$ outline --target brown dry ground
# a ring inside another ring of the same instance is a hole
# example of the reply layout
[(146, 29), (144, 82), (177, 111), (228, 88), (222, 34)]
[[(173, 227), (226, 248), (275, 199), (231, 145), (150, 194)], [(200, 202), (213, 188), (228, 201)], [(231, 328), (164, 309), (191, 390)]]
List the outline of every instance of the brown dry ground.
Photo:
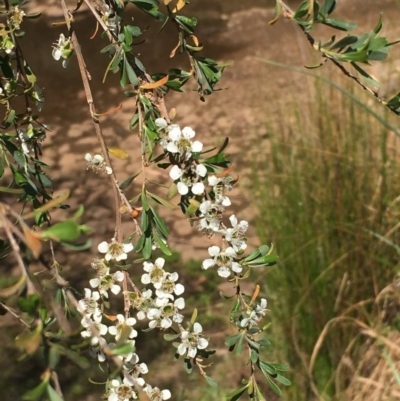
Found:
[[(296, 97), (301, 98), (301, 92), (306, 89), (300, 81), (301, 76), (261, 62), (257, 58), (264, 58), (292, 65), (312, 64), (317, 60), (304, 37), (291, 22), (282, 20), (272, 27), (267, 24), (273, 15), (272, 2), (261, 0), (193, 0), (186, 10), (187, 15), (195, 15), (200, 20), (196, 34), (204, 43), (204, 55), (223, 61), (232, 61), (232, 65), (226, 69), (220, 86), (222, 90), (207, 98), (205, 104), (199, 101), (194, 82), (189, 85), (186, 94), (174, 93), (167, 97), (167, 106), (177, 108), (177, 123), (191, 126), (196, 130), (198, 138), (208, 145), (220, 144), (228, 134), (232, 140), (228, 150), (233, 156), (237, 174), (244, 176), (251, 164), (248, 151), (254, 148), (268, 157), (268, 144), (265, 122), (269, 118), (286, 118), (285, 114), (277, 114), (284, 104)], [(85, 205), (84, 221), (95, 230), (91, 237), (95, 246), (100, 240), (112, 238), (113, 210), (111, 195), (100, 183), (101, 178), (87, 171), (84, 159), (85, 152), (99, 152), (99, 150), (75, 60), (65, 70), (50, 57), (51, 45), (66, 28), (52, 27), (51, 23), (62, 20), (58, 2), (39, 2), (35, 9), (42, 11), (45, 18), (25, 25), (29, 35), (33, 31), (37, 39), (34, 44), (24, 48), (41, 85), (45, 88), (45, 106), (42, 120), (52, 129), (43, 148), (44, 159), (51, 167), (56, 190), (71, 189), (71, 206)], [(108, 117), (100, 118), (108, 146), (123, 147), (130, 155), (127, 161), (115, 160), (114, 168), (121, 182), (129, 175), (140, 170), (139, 144), (136, 134), (129, 131), (128, 122), (134, 110), (134, 101), (124, 98), (118, 85), (118, 77), (110, 74), (105, 85), (101, 83), (108, 59), (98, 52), (107, 43), (98, 36), (94, 41), (89, 39), (95, 29), (95, 23), (83, 6), (77, 17), (76, 28), (86, 62), (92, 78), (92, 86), (97, 112), (104, 112), (122, 104), (121, 111)], [(134, 13), (135, 21), (142, 28), (149, 27), (145, 45), (138, 47), (139, 56), (150, 73), (165, 71), (172, 65), (188, 69), (187, 57), (181, 56), (171, 60), (168, 55), (177, 42), (174, 27), (168, 25), (163, 34), (157, 35), (158, 27), (144, 15)], [(353, 18), (361, 29), (367, 30), (375, 24), (380, 10), (384, 12), (387, 25), (395, 38), (397, 8), (394, 0), (370, 1), (347, 1), (341, 0), (336, 15)], [(198, 234), (177, 210), (163, 213), (172, 231), (170, 243), (173, 249), (181, 253), (183, 258), (200, 258), (206, 255), (207, 241), (198, 240)], [(252, 220), (255, 216), (247, 196), (238, 190), (233, 194), (235, 210), (241, 218)], [(166, 183), (166, 179), (155, 169), (147, 169), (147, 178)], [(141, 184), (139, 178), (137, 184), (128, 190), (128, 198), (138, 194)], [(59, 262), (70, 264), (75, 256), (63, 254)], [(250, 235), (256, 243), (254, 230)], [(81, 264), (83, 254), (77, 257)]]
[[(260, 62), (259, 57), (287, 64), (299, 66), (319, 62), (304, 37), (290, 21), (279, 21), (273, 28), (267, 24), (273, 15), (272, 3), (264, 0), (192, 0), (185, 14), (198, 16), (199, 22), (197, 36), (204, 42), (204, 55), (223, 61), (232, 61), (232, 65), (225, 72), (218, 92), (207, 98), (205, 103), (199, 102), (194, 83), (190, 84), (185, 94), (171, 93), (167, 99), (168, 108), (177, 108), (176, 122), (183, 126), (188, 125), (196, 130), (198, 139), (209, 146), (221, 144), (226, 135), (231, 137), (231, 144), (228, 150), (236, 167), (246, 185), (250, 183), (249, 173), (251, 165), (250, 152), (255, 150), (269, 158), (267, 119), (276, 118), (287, 119), (282, 105), (297, 98), (300, 102), (308, 81), (302, 82), (300, 75)], [(43, 160), (51, 166), (51, 174), (56, 190), (69, 189), (71, 193), (70, 205), (73, 211), (82, 203), (85, 207), (84, 222), (92, 228), (93, 249), (77, 255), (58, 249), (57, 257), (60, 263), (87, 273), (90, 260), (96, 253), (98, 243), (113, 236), (113, 207), (111, 193), (106, 191), (101, 183), (103, 177), (86, 170), (85, 153), (95, 153), (100, 151), (92, 126), (75, 59), (66, 70), (51, 58), (51, 45), (66, 28), (50, 26), (62, 19), (58, 1), (38, 1), (35, 7), (43, 12), (44, 18), (26, 23), (25, 29), (29, 35), (34, 32), (36, 39), (34, 44), (22, 41), (22, 46), (38, 78), (39, 85), (44, 87), (46, 98), (42, 121), (52, 129), (43, 147)], [(95, 29), (95, 22), (83, 8), (76, 19), (76, 29), (87, 65), (92, 77), (92, 86), (97, 112), (104, 112), (122, 104), (122, 110), (101, 120), (108, 147), (123, 147), (129, 154), (128, 161), (115, 160), (114, 168), (120, 181), (140, 170), (140, 150), (136, 133), (129, 132), (128, 123), (134, 111), (134, 101), (124, 98), (118, 84), (118, 77), (111, 74), (104, 86), (101, 82), (108, 60), (98, 51), (107, 44), (98, 36), (93, 40), (89, 39)], [(187, 60), (182, 55), (170, 61), (169, 54), (176, 43), (175, 28), (167, 26), (164, 34), (156, 35), (157, 28), (146, 16), (134, 14), (137, 24), (144, 28), (151, 22), (146, 41), (149, 46), (138, 47), (140, 58), (150, 73), (166, 71), (172, 65), (188, 69)], [(386, 23), (386, 32), (393, 41), (400, 37), (399, 10), (394, 0), (341, 0), (336, 15), (350, 18), (358, 23), (360, 31), (370, 29), (376, 22), (379, 12), (383, 10)], [(207, 255), (208, 240), (201, 238), (178, 210), (162, 212), (171, 230), (170, 247), (181, 254), (184, 259), (201, 259)], [(251, 197), (236, 189), (233, 195), (235, 211), (239, 218), (254, 221), (256, 214), (250, 203)], [(391, 91), (397, 80), (383, 71), (397, 70), (398, 64), (392, 61), (374, 72), (387, 83), (383, 91)], [(165, 183), (167, 179), (154, 169), (148, 169), (147, 178)], [(127, 191), (128, 199), (140, 192), (140, 180)], [(250, 243), (257, 244), (254, 228), (250, 233)], [(134, 228), (127, 218), (126, 233)], [(64, 211), (64, 217), (72, 212)]]

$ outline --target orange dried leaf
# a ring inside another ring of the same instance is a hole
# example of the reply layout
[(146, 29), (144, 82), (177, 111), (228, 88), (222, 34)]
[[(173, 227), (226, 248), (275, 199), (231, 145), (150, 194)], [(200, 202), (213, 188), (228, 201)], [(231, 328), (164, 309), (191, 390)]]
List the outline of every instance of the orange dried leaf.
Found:
[(25, 238), (25, 242), (32, 252), (33, 256), (36, 258), (38, 258), (41, 252), (42, 248), (42, 240), (41, 242), (42, 236), (38, 233), (31, 230), (24, 224), (22, 228)]
[(101, 116), (106, 116), (112, 114), (113, 114), (119, 110), (120, 108), (121, 110), (122, 104), (119, 105), (114, 108), (103, 113), (95, 113), (94, 115), (98, 117)]
[(139, 87), (142, 89), (154, 89), (163, 85), (169, 80), (169, 75), (166, 75), (166, 76), (155, 82), (144, 84)]
[(113, 322), (118, 319), (117, 318), (115, 315), (114, 315), (103, 314), (107, 319)]
[(125, 150), (118, 148), (108, 148), (108, 152), (115, 157), (120, 158), (118, 159), (124, 160), (128, 158), (128, 154)]
[(234, 165), (230, 166), (230, 167), (215, 175), (218, 178), (220, 178), (227, 175), (231, 173), (234, 168)]
[(186, 4), (185, 0), (178, 0), (178, 1), (174, 9), (173, 8), (173, 13), (175, 13), (183, 8)]
[(173, 108), (169, 111), (168, 115), (170, 120), (172, 120), (176, 117), (177, 113), (175, 108)]
[(178, 43), (175, 48), (171, 51), (170, 56), (170, 58), (173, 58), (174, 57), (177, 50), (181, 44), (181, 43), (179, 40)]
[(94, 39), (96, 36), (98, 31), (99, 25), (98, 21), (97, 23), (96, 21), (96, 26), (95, 30), (93, 34), (90, 38), (90, 40)]
[(195, 35), (191, 35), (190, 37), (193, 41), (196, 47), (198, 47), (200, 43), (198, 39)]

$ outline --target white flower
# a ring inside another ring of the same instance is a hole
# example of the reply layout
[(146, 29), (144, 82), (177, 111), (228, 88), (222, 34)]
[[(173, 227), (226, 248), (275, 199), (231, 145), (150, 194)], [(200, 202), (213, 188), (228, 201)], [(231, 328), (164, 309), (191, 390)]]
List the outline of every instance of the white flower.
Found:
[(238, 223), (236, 216), (232, 215), (229, 219), (233, 228), (229, 228), (224, 232), (225, 238), (231, 245), (236, 253), (244, 251), (247, 247), (247, 238), (245, 238), (245, 234), (248, 228), (248, 221), (243, 220)]
[(101, 275), (97, 278), (92, 279), (88, 282), (92, 288), (97, 288), (102, 296), (108, 297), (107, 291), (109, 290), (116, 295), (121, 291), (121, 287), (115, 282), (122, 282), (124, 279), (124, 273), (120, 271), (115, 272), (114, 274), (110, 274), (108, 269), (106, 273)]
[(179, 283), (175, 283), (178, 279), (179, 275), (175, 272), (173, 273), (167, 273), (167, 276), (162, 283), (160, 289), (156, 289), (156, 296), (159, 298), (168, 298), (172, 300), (174, 299), (173, 295), (171, 294), (175, 293), (177, 295), (181, 295), (184, 291), (184, 287), (183, 285)]
[(190, 157), (192, 152), (200, 153), (204, 145), (198, 141), (192, 142), (191, 139), (195, 136), (195, 132), (191, 127), (186, 127), (181, 130), (179, 126), (175, 124), (173, 124), (168, 127), (168, 142), (166, 146), (167, 151), (174, 154), (179, 153), (184, 159), (188, 160)]
[(154, 264), (147, 262), (143, 262), (143, 270), (148, 273), (143, 274), (140, 281), (144, 284), (152, 283), (156, 289), (160, 289), (167, 274), (163, 268), (165, 261), (162, 257), (157, 258)]
[(215, 176), (207, 176), (209, 185), (213, 187), (213, 190), (215, 194), (215, 202), (223, 206), (227, 207), (231, 205), (231, 201), (225, 194), (226, 191), (230, 191), (232, 188), (232, 179), (229, 177), (219, 177)]
[(167, 400), (172, 397), (171, 396), (171, 392), (168, 390), (161, 390), (157, 387), (153, 387), (148, 384), (147, 385), (144, 389), (144, 390), (150, 399), (152, 401), (162, 401)]
[(57, 61), (61, 59), (62, 58), (64, 59), (62, 64), (64, 68), (66, 68), (70, 59), (73, 54), (74, 50), (72, 49), (71, 44), (70, 38), (66, 39), (64, 35), (65, 34), (60, 34), (60, 36), (58, 42), (53, 45), (53, 49), (52, 54), (53, 58)]
[(215, 204), (208, 200), (201, 203), (199, 207), (199, 211), (201, 212), (201, 218), (199, 224), (199, 230), (211, 237), (215, 232), (219, 232), (221, 224), (222, 218), (222, 214), (225, 210), (223, 206)]
[(203, 261), (202, 267), (205, 271), (211, 267), (218, 266), (218, 275), (225, 278), (229, 277), (231, 273), (231, 270), (236, 273), (240, 273), (242, 270), (242, 266), (238, 263), (233, 260), (237, 255), (233, 248), (229, 247), (222, 251), (220, 249), (218, 246), (212, 246), (207, 249), (212, 259), (207, 259)]
[(143, 387), (146, 384), (143, 378), (139, 377), (140, 375), (148, 373), (148, 366), (144, 363), (139, 363), (139, 358), (136, 354), (132, 354), (132, 357), (126, 358), (126, 362), (124, 366), (126, 370), (125, 377), (131, 382), (135, 385), (137, 384)]
[(88, 163), (88, 170), (89, 168), (92, 170), (97, 173), (98, 172), (105, 172), (110, 175), (113, 171), (111, 167), (107, 166), (102, 155), (96, 154), (92, 157), (93, 156), (89, 153), (85, 154), (85, 159)]
[(136, 319), (132, 317), (125, 319), (125, 317), (121, 314), (119, 314), (115, 317), (117, 318), (117, 322), (115, 326), (109, 326), (108, 331), (111, 335), (115, 336), (115, 340), (118, 342), (122, 336), (126, 337), (130, 339), (137, 337), (137, 332), (133, 327), (136, 323)]
[(205, 349), (208, 345), (208, 341), (202, 337), (202, 326), (196, 321), (193, 325), (193, 331), (191, 332), (187, 331), (183, 331), (181, 334), (182, 343), (179, 346), (177, 351), (181, 356), (187, 353), (188, 357), (193, 358), (196, 356), (198, 349)]
[(81, 299), (78, 303), (78, 308), (77, 308), (80, 313), (85, 314), (89, 317), (91, 317), (95, 322), (100, 323), (102, 319), (102, 313), (99, 306), (97, 301), (101, 298), (99, 292), (95, 291), (92, 292), (89, 288), (85, 288), (85, 298)]
[(107, 262), (114, 258), (116, 261), (127, 260), (127, 253), (133, 250), (133, 244), (129, 243), (119, 243), (113, 238), (111, 243), (107, 243), (106, 241), (101, 242), (98, 246), (98, 251), (101, 253), (105, 253), (105, 259)]
[(163, 118), (157, 118), (155, 121), (156, 126), (161, 129), (164, 129), (168, 127), (168, 125), (167, 121)]
[(89, 352), (89, 353), (93, 358), (97, 358), (99, 362), (103, 362), (106, 360), (106, 356), (104, 354), (100, 345), (101, 344), (97, 344), (95, 345), (90, 347)]
[(108, 397), (108, 401), (130, 401), (133, 397), (133, 399), (137, 399), (137, 394), (134, 388), (130, 382), (125, 377), (122, 384), (117, 379), (112, 380), (109, 390)]
[(147, 314), (147, 318), (150, 320), (149, 325), (150, 328), (161, 327), (159, 328), (166, 329), (171, 327), (173, 322), (180, 323), (183, 321), (183, 315), (179, 314), (179, 310), (184, 308), (185, 302), (182, 297), (175, 300), (174, 303), (169, 302), (169, 298), (156, 298), (156, 304), (157, 308), (151, 308)]
[(257, 326), (258, 322), (260, 321), (262, 317), (266, 315), (267, 311), (266, 306), (267, 308), (267, 300), (264, 298), (262, 298), (260, 304), (255, 305), (253, 310), (247, 312), (248, 317), (242, 319), (240, 323), (241, 327), (245, 327), (247, 326), (250, 328)]
[(99, 336), (97, 335), (103, 336), (107, 334), (108, 330), (107, 326), (103, 324), (92, 321), (89, 317), (85, 316), (81, 321), (81, 325), (86, 329), (81, 332), (81, 336), (85, 338), (91, 338), (91, 345), (93, 346), (99, 343)]
[(201, 179), (203, 177), (207, 174), (207, 170), (205, 166), (201, 164), (195, 165), (197, 166), (192, 165), (186, 168), (186, 170), (181, 169), (178, 165), (174, 165), (171, 169), (169, 174), (171, 178), (175, 181), (179, 180), (177, 183), (177, 187), (178, 191), (181, 195), (185, 195), (189, 192), (189, 188), (191, 189), (192, 193), (196, 195), (200, 195), (204, 193), (205, 187)]

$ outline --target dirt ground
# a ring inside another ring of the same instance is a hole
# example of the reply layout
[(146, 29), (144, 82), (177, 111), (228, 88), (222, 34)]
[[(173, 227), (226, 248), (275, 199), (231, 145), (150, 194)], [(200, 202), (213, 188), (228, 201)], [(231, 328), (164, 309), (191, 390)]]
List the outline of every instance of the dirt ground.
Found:
[[(299, 30), (289, 21), (281, 20), (272, 27), (267, 24), (273, 15), (272, 1), (258, 0), (193, 0), (184, 12), (199, 18), (197, 35), (204, 43), (204, 55), (223, 61), (231, 61), (232, 65), (227, 68), (220, 85), (221, 90), (208, 97), (205, 103), (199, 101), (194, 82), (189, 85), (185, 94), (173, 93), (167, 97), (167, 106), (177, 108), (176, 122), (183, 126), (188, 125), (195, 129), (198, 139), (209, 145), (219, 145), (228, 134), (232, 139), (229, 151), (236, 166), (235, 171), (248, 183), (247, 173), (251, 166), (248, 150), (254, 149), (269, 157), (266, 121), (267, 117), (276, 114), (275, 118), (286, 118), (276, 111), (307, 88), (298, 80), (301, 76), (261, 62), (259, 57), (295, 66), (315, 63), (318, 59)], [(37, 38), (35, 45), (24, 49), (41, 86), (45, 88), (45, 104), (42, 121), (50, 127), (51, 132), (43, 147), (44, 161), (50, 165), (56, 190), (70, 189), (72, 210), (82, 203), (86, 208), (83, 220), (93, 229), (93, 256), (100, 241), (113, 236), (113, 207), (110, 193), (105, 193), (99, 177), (86, 169), (85, 153), (99, 151), (75, 60), (65, 69), (51, 58), (51, 44), (56, 41), (61, 32), (67, 33), (65, 27), (51, 27), (52, 23), (62, 20), (59, 1), (38, 1), (34, 8), (44, 13), (43, 17), (26, 24), (25, 28), (28, 33), (33, 30)], [(92, 85), (97, 111), (104, 112), (122, 104), (122, 109), (116, 114), (101, 119), (108, 146), (122, 147), (130, 153), (126, 161), (115, 160), (114, 168), (120, 181), (140, 170), (139, 143), (136, 134), (129, 131), (128, 123), (133, 111), (133, 101), (125, 98), (118, 84), (118, 77), (110, 75), (104, 86), (101, 82), (108, 60), (98, 52), (107, 43), (98, 36), (93, 40), (89, 39), (95, 29), (94, 21), (83, 5), (76, 19), (76, 28), (86, 62), (92, 77)], [(170, 60), (168, 55), (177, 42), (174, 27), (167, 26), (165, 33), (157, 35), (158, 27), (145, 16), (134, 13), (136, 23), (144, 29), (150, 23), (146, 40), (149, 45), (138, 47), (139, 56), (150, 73), (166, 71), (172, 65), (188, 69), (187, 59), (183, 56)], [(390, 40), (398, 39), (400, 30), (396, 25), (400, 11), (394, 0), (382, 0), (378, 2), (370, 0), (341, 0), (337, 12), (337, 16), (350, 17), (364, 30), (372, 28), (378, 19), (379, 11), (383, 11)], [(176, 209), (163, 212), (171, 230), (170, 246), (185, 258), (205, 258), (208, 244)], [(244, 191), (236, 190), (234, 194), (234, 209), (240, 219), (253, 220), (256, 216)], [(60, 253), (60, 263), (81, 263), (86, 258), (71, 260), (72, 255)], [(167, 182), (156, 170), (149, 170), (147, 177), (156, 181)], [(126, 192), (131, 199), (141, 188), (139, 181)], [(255, 231), (251, 230), (251, 243), (256, 244)], [(89, 260), (90, 254), (88, 250), (85, 254)]]

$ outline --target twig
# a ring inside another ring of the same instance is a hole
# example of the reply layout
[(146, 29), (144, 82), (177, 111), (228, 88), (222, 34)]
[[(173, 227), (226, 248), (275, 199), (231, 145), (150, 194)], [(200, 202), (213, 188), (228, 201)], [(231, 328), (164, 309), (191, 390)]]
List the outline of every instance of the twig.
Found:
[[(386, 100), (382, 98), (378, 95), (378, 92), (373, 90), (361, 82), (359, 78), (351, 73), (339, 62), (327, 54), (323, 54), (323, 58), (324, 57), (333, 63), (336, 67), (340, 69), (343, 74), (354, 81), (365, 90), (377, 99), (380, 103), (386, 104)], [(294, 15), (294, 11), (282, 0), (278, 0), (279, 4), (281, 5), (284, 12), (283, 14), (285, 18), (291, 19)], [(306, 37), (311, 46), (315, 49), (316, 40), (306, 31), (304, 26), (297, 24)]]
[(26, 322), (11, 308), (6, 305), (2, 302), (0, 302), (0, 306), (2, 307), (6, 310), (23, 324), (29, 329), (31, 329), (31, 325)]

